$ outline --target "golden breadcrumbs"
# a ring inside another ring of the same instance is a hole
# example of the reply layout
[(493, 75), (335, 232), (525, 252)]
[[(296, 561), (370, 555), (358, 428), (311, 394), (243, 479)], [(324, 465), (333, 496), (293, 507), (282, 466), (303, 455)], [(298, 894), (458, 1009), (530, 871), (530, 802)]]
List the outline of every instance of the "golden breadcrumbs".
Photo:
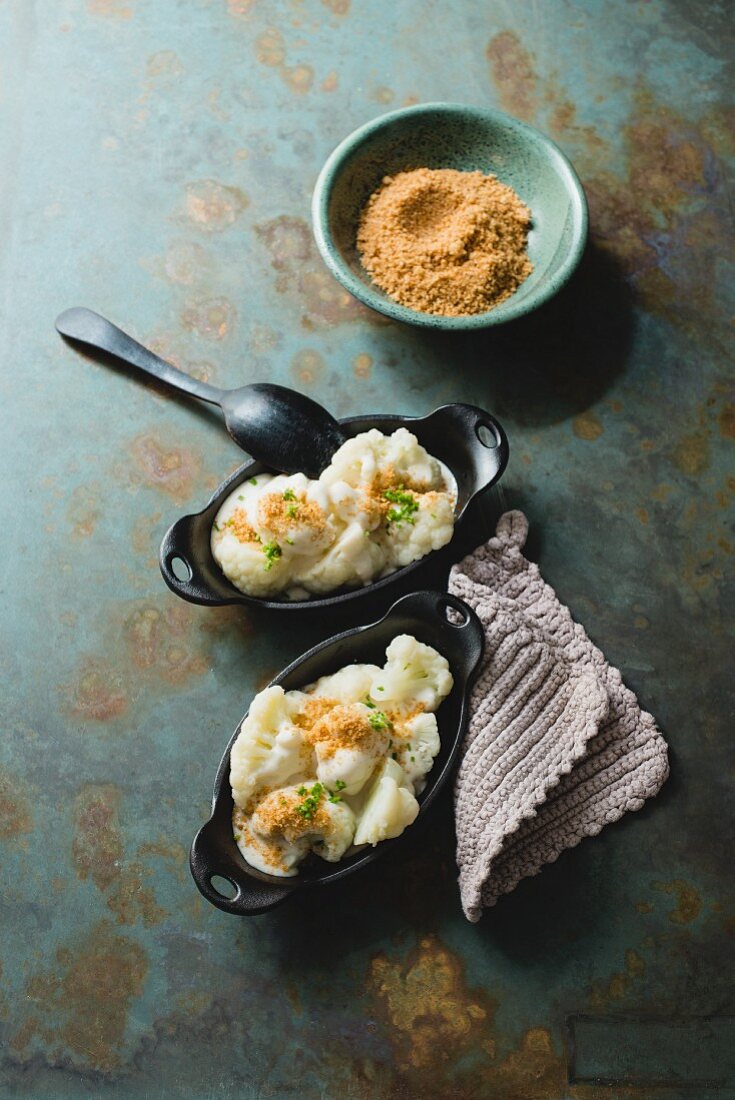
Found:
[(258, 522), (278, 539), (285, 538), (293, 528), (309, 528), (314, 539), (320, 537), (326, 526), (326, 513), (316, 502), (307, 499), (302, 495), (293, 499), (287, 498), (281, 493), (266, 493), (261, 499), (258, 506)]
[(474, 314), (486, 311), (510, 296), (534, 269), (527, 255), (527, 238), (532, 213), (513, 190), (492, 175), (448, 169), (418, 168), (385, 177), (363, 208), (356, 240), (363, 264), (376, 284), (399, 303), (417, 311), (448, 316)]

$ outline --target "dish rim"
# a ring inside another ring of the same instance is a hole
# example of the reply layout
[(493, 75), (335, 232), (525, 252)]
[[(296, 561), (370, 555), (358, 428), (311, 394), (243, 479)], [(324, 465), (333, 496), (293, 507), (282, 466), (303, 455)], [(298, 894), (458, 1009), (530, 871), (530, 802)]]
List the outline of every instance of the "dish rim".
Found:
[[(377, 620), (342, 631), (316, 644), (291, 662), (270, 681), (267, 687), (285, 684), (304, 664), (332, 648), (342, 668), (356, 660), (340, 656), (340, 646), (349, 640), (363, 637), (366, 647), (371, 632), (377, 632), (393, 618), (408, 618), (414, 621), (414, 631), (430, 621), (428, 615), (436, 615), (440, 626), (452, 631), (453, 644), (466, 650), (466, 665), (461, 668), (447, 656), (454, 680), (453, 688), (436, 712), (438, 722), (444, 705), (459, 689), (457, 726), (451, 737), (446, 757), (438, 771), (430, 770), (424, 790), (418, 795), (419, 815), (399, 836), (355, 852), (348, 862), (324, 863), (316, 874), (307, 878), (297, 875), (289, 878), (267, 875), (247, 863), (234, 839), (231, 823), (233, 802), (229, 779), (231, 750), (252, 705), (252, 700), (225, 747), (215, 775), (210, 816), (196, 833), (190, 851), (190, 869), (198, 889), (207, 900), (223, 911), (242, 916), (259, 914), (273, 908), (300, 890), (329, 885), (361, 870), (398, 847), (414, 834), (411, 829), (422, 824), (453, 773), (463, 742), (468, 719), (470, 694), (480, 669), (485, 646), (484, 629), (474, 610), (458, 597), (446, 592), (423, 590), (402, 596)], [(224, 822), (228, 828), (224, 856), (216, 838), (214, 845), (220, 856), (220, 866), (213, 866), (211, 833), (222, 828)], [(231, 899), (223, 895), (211, 884), (214, 877), (225, 878), (237, 892)], [(457, 612), (463, 621), (453, 623), (445, 617), (448, 607)], [(285, 688), (295, 691), (304, 686), (303, 681)], [(246, 902), (248, 885), (256, 900)], [(440, 727), (442, 747), (446, 742)]]
[[(438, 101), (398, 109), (379, 116), (361, 125), (345, 137), (327, 158), (317, 178), (312, 197), (311, 209), (313, 234), (322, 259), (331, 273), (345, 289), (366, 306), (392, 319), (417, 326), (452, 331), (482, 329), (513, 321), (537, 309), (560, 291), (576, 270), (585, 248), (589, 226), (589, 210), (583, 186), (570, 160), (553, 140), (535, 127), (497, 108)], [(329, 203), (337, 177), (351, 155), (370, 136), (402, 119), (432, 114), (461, 115), (497, 122), (518, 134), (528, 143), (542, 147), (555, 168), (570, 199), (573, 230), (571, 242), (564, 260), (543, 288), (534, 293), (532, 298), (514, 303), (515, 295), (486, 312), (455, 317), (417, 311), (401, 305), (355, 275), (342, 259), (331, 232), (329, 217)]]

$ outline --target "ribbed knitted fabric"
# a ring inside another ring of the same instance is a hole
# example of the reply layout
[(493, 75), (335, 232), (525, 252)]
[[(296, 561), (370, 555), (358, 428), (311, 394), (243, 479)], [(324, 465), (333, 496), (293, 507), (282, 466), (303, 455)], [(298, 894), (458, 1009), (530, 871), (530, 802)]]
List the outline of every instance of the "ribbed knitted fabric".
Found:
[(486, 650), (471, 700), (469, 728), (454, 793), (460, 890), (465, 914), (471, 922), (525, 877), (534, 875), (559, 855), (656, 794), (668, 775), (667, 747), (650, 714), (642, 711), (633, 693), (542, 578), (538, 568), (521, 554), (529, 526), (524, 514), (514, 510), (501, 516), (495, 536), (453, 568), (448, 589), (474, 608), (486, 629)]

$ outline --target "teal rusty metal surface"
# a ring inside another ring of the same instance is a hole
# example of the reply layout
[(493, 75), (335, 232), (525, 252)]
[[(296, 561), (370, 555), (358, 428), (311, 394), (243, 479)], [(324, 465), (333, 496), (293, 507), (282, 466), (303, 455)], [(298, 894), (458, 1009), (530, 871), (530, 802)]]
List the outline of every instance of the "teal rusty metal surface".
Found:
[[(692, 1019), (690, 1080), (711, 1082), (708, 1095), (735, 1096), (709, 1044), (696, 1065), (703, 1016), (715, 1018), (710, 1035), (731, 1035), (733, 939), (732, 852), (732, 501), (735, 489), (728, 172), (732, 155), (731, 21), (726, 3), (678, 0), (521, 3), (402, 0), (5, 0), (0, 4), (2, 164), (2, 694), (0, 824), (3, 852), (0, 1094), (5, 1097), (490, 1098), (688, 1097), (669, 1039), (640, 1066), (644, 1084), (569, 1083), (569, 1067), (619, 1067), (635, 1082), (634, 1056), (614, 1050), (614, 1024), (577, 1029), (589, 1046), (572, 1052), (568, 1019), (661, 1019), (652, 1036)], [(376, 868), (339, 888), (254, 920), (236, 922), (200, 901), (185, 864), (190, 838), (206, 815), (216, 760), (255, 689), (327, 629), (183, 605), (163, 588), (155, 548), (169, 521), (205, 497), (241, 457), (210, 415), (73, 354), (53, 333), (54, 315), (72, 303), (95, 307), (184, 367), (227, 386), (265, 378), (296, 385), (343, 415), (369, 410), (421, 413), (452, 399), (486, 405), (504, 421), (513, 445), (504, 498), (528, 511), (543, 571), (661, 723), (672, 747), (672, 777), (657, 802), (574, 849), (471, 927), (460, 913), (446, 807), (408, 860)], [(311, 187), (327, 153), (355, 125), (403, 103), (444, 99), (497, 105), (549, 132), (576, 163), (590, 198), (592, 243), (575, 282), (540, 316), (488, 335), (441, 337), (388, 324), (358, 308), (323, 271), (307, 226)]]

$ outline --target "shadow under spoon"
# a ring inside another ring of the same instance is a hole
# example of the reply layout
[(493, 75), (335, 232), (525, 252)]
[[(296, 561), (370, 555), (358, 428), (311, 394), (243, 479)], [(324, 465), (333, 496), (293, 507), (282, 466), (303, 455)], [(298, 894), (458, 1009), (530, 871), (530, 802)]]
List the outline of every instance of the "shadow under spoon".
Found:
[(163, 360), (99, 314), (81, 306), (64, 311), (56, 320), (57, 331), (65, 338), (109, 354), (127, 364), (144, 372), (176, 390), (221, 407), (228, 433), (240, 447), (269, 468), (288, 474), (302, 472), (312, 478), (317, 478), (346, 438), (340, 425), (321, 405), (297, 391), (271, 383), (255, 383), (231, 390), (224, 390), (196, 379)]

